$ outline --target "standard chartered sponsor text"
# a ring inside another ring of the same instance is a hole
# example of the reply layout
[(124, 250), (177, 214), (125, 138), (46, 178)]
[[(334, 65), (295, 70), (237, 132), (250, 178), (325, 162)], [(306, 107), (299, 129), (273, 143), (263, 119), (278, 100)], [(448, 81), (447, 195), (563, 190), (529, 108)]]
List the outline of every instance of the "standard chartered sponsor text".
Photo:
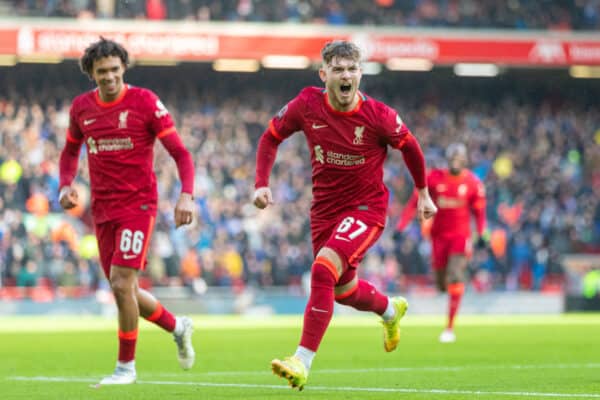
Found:
[(346, 154), (342, 153), (338, 153), (331, 151), (327, 151), (326, 156), (327, 154), (326, 163), (330, 164), (342, 166), (349, 166), (360, 165), (365, 163), (365, 157), (361, 155)]
[(112, 139), (102, 139), (98, 140), (97, 146), (99, 151), (113, 151), (131, 149), (133, 148), (133, 144), (130, 138), (116, 138)]

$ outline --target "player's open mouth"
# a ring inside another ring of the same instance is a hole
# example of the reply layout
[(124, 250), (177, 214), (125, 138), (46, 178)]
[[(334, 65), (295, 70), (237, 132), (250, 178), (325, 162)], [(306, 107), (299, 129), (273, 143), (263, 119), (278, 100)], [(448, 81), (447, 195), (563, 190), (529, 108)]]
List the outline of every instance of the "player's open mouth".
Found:
[(346, 94), (350, 92), (352, 88), (352, 85), (350, 84), (342, 84), (340, 87), (341, 92)]

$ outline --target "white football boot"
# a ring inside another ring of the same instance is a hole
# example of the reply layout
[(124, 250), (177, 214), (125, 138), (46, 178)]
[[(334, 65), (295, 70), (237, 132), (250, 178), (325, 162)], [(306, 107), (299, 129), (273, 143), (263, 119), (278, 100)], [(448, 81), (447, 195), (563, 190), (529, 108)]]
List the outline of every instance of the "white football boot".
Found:
[(179, 363), (182, 369), (187, 370), (193, 366), (195, 361), (195, 353), (192, 342), (192, 336), (194, 328), (192, 320), (188, 317), (177, 317), (177, 322), (181, 324), (182, 328), (182, 332), (179, 334), (173, 333), (174, 340), (177, 345)]
[(100, 381), (99, 385), (121, 385), (132, 384), (136, 382), (136, 371), (134, 367), (130, 368), (119, 365), (118, 364), (113, 374), (104, 378)]
[(439, 338), (439, 342), (442, 343), (453, 343), (456, 341), (456, 337), (452, 329), (446, 329), (440, 334)]

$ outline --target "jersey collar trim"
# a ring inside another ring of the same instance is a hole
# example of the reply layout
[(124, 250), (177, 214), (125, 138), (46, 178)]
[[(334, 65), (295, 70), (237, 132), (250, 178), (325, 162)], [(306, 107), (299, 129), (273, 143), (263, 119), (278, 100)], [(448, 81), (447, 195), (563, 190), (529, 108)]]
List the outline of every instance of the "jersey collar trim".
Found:
[(448, 168), (446, 171), (446, 175), (447, 175), (449, 179), (458, 181), (463, 179), (467, 176), (468, 172), (466, 168), (463, 168), (459, 174), (457, 175), (453, 175)]
[(124, 84), (122, 91), (116, 99), (110, 102), (105, 102), (100, 98), (99, 94), (99, 90), (97, 87), (94, 91), (94, 96), (97, 103), (99, 105), (102, 107), (110, 107), (119, 104), (124, 98), (129, 88), (129, 84)]
[(359, 112), (363, 102), (366, 101), (366, 97), (359, 91), (356, 93), (359, 95), (359, 99), (357, 104), (354, 109), (347, 111), (341, 111), (334, 109), (332, 105), (330, 104), (328, 94), (326, 90), (323, 91), (323, 92), (325, 96), (325, 104), (329, 111), (335, 114), (346, 116), (352, 115), (358, 112)]

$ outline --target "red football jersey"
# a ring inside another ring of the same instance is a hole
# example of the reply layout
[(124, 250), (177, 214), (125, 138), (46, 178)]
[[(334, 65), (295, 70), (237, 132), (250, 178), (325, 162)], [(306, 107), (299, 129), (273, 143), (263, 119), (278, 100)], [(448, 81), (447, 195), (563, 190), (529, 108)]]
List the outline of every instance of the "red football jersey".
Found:
[(269, 127), (272, 134), (281, 141), (296, 132), (303, 130), (311, 155), (313, 193), (311, 216), (312, 222), (329, 220), (345, 210), (354, 209), (370, 211), (379, 223), (384, 224), (387, 208), (389, 193), (383, 182), (383, 166), (387, 153), (388, 145), (399, 149), (411, 134), (398, 115), (392, 108), (359, 92), (360, 100), (354, 110), (343, 112), (334, 110), (328, 102), (327, 93), (323, 88), (309, 87), (304, 89), (279, 112), (271, 121)]
[[(485, 214), (486, 201), (484, 186), (477, 176), (467, 169), (463, 169), (459, 175), (453, 175), (446, 169), (432, 169), (428, 175), (427, 182), (431, 197), (438, 208), (438, 213), (434, 216), (431, 228), (431, 236), (455, 235), (467, 237), (471, 237), (471, 215), (473, 214), (476, 221), (477, 231), (480, 236), (485, 228), (486, 219)], [(417, 197), (415, 192), (403, 211), (397, 226), (398, 230), (403, 230), (413, 217), (416, 209)]]
[(171, 117), (164, 105), (151, 90), (125, 85), (123, 91), (116, 100), (107, 103), (101, 100), (97, 89), (83, 94), (74, 99), (70, 112), (70, 123), (66, 140), (86, 144), (91, 185), (91, 202), (92, 211), (96, 223), (100, 223), (133, 213), (146, 212), (156, 213), (157, 203), (157, 185), (153, 167), (155, 139), (176, 131)]

